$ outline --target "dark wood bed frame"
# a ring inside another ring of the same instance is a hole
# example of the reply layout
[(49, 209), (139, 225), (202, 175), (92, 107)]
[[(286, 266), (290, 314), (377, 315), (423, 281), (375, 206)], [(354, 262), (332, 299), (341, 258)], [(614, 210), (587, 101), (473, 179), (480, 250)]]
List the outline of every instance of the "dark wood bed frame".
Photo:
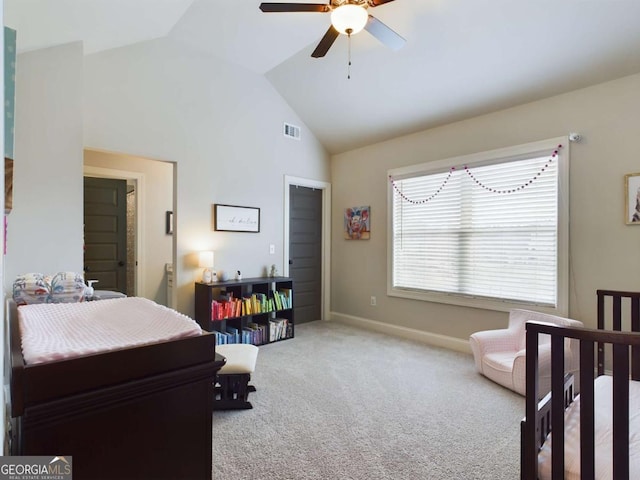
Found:
[(16, 304), (9, 300), (9, 324), (10, 426), (9, 437), (11, 455), (62, 455), (73, 456), (73, 479), (212, 479), (212, 418), (214, 377), (224, 363), (224, 358), (215, 353), (215, 337), (207, 332), (200, 336), (34, 365), (26, 365), (22, 355)]
[[(598, 289), (598, 329), (571, 328), (531, 322), (526, 325), (526, 415), (521, 424), (521, 479), (526, 480), (536, 480), (538, 476), (538, 453), (549, 432), (553, 431), (552, 456), (552, 476), (554, 480), (564, 478), (564, 411), (574, 399), (572, 376), (564, 376), (564, 341), (566, 337), (580, 340), (580, 425), (581, 479), (592, 480), (595, 472), (594, 457), (594, 379), (605, 372), (605, 365), (611, 366), (613, 382), (613, 478), (620, 480), (629, 478), (629, 378), (640, 381), (640, 293)], [(537, 355), (539, 334), (551, 335), (551, 352), (552, 390), (544, 399), (538, 402), (538, 388)], [(630, 306), (631, 332), (623, 332), (623, 299)], [(611, 304), (611, 316), (605, 315), (605, 305)], [(605, 354), (610, 351), (611, 355), (610, 364), (605, 362)], [(595, 360), (597, 351), (597, 365)]]

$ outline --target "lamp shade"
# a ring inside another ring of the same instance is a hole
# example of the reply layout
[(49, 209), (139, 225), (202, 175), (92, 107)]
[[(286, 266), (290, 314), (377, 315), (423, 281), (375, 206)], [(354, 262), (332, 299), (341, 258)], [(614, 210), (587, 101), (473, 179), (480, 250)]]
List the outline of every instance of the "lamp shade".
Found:
[(214, 252), (212, 251), (203, 251), (199, 253), (199, 267), (204, 268), (212, 268), (214, 265)]
[(366, 9), (360, 5), (350, 4), (345, 4), (334, 9), (331, 13), (331, 23), (336, 30), (342, 34), (355, 34), (361, 31), (367, 23), (368, 17)]

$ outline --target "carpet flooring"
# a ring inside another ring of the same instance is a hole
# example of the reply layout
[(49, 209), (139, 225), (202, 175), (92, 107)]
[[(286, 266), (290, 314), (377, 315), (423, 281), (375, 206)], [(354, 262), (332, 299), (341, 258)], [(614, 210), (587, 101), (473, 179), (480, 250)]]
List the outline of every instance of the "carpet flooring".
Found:
[(524, 398), (487, 380), (475, 371), (472, 356), (331, 322), (314, 322), (297, 326), (294, 339), (260, 347), (256, 368), (251, 382), (258, 389), (248, 397), (255, 408), (248, 410), (213, 412), (213, 480), (367, 480), (470, 479), (514, 480), (519, 479), (520, 421), (524, 415)]

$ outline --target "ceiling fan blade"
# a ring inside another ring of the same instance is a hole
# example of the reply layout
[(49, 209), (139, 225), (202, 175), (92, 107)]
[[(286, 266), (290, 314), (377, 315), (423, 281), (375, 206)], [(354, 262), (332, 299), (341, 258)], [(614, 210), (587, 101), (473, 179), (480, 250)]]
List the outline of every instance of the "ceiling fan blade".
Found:
[(327, 52), (334, 42), (339, 35), (339, 32), (331, 25), (311, 55), (312, 57), (317, 58), (324, 57)]
[(369, 0), (369, 2), (368, 2), (371, 7), (374, 7), (379, 6), (388, 3), (395, 0)]
[(330, 11), (329, 5), (325, 4), (285, 3), (261, 3), (259, 8), (263, 12), (269, 13), (274, 12), (326, 12)]
[(393, 50), (399, 50), (406, 42), (406, 40), (383, 23), (371, 15), (369, 15), (367, 23), (364, 28), (382, 43)]

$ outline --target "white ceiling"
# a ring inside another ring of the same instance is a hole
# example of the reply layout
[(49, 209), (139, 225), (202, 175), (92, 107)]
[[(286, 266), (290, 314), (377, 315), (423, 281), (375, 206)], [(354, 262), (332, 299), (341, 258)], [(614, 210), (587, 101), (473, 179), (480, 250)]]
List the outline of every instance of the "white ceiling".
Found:
[[(394, 53), (365, 31), (351, 38), (351, 79), (347, 79), (348, 38), (340, 36), (324, 58), (314, 59), (309, 56), (330, 24), (328, 13), (262, 13), (258, 8), (261, 0), (5, 0), (5, 24), (17, 29), (20, 52), (82, 39), (87, 54), (168, 35), (185, 44), (265, 75), (331, 154), (341, 152), (378, 141), (561, 93), (640, 71), (640, 0), (397, 0), (368, 11), (405, 38), (407, 45)], [(323, 3), (323, 0), (289, 0), (289, 3)]]

